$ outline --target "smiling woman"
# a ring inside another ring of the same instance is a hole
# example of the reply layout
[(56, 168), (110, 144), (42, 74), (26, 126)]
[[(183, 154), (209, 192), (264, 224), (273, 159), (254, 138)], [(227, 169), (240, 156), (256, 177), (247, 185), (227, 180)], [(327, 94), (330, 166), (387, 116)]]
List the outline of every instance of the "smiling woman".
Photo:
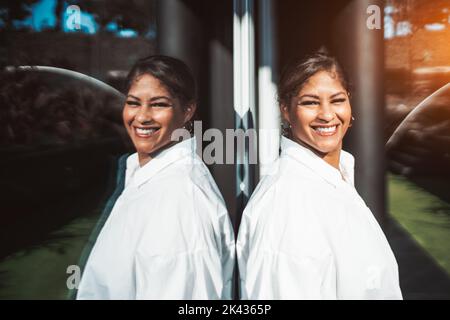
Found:
[(351, 108), (349, 100), (350, 93), (349, 84), (345, 74), (337, 62), (333, 58), (322, 55), (316, 55), (296, 65), (284, 74), (279, 86), (279, 98), (281, 113), (286, 122), (290, 124), (290, 138), (300, 144), (310, 149), (330, 164), (338, 169), (340, 148), (342, 148), (342, 141), (350, 125), (351, 117)]
[(289, 132), (281, 141), (281, 155), (268, 175), (261, 180), (244, 211), (236, 244), (241, 286), (241, 297), (247, 299), (401, 299), (397, 262), (383, 232), (371, 212), (353, 186), (354, 157), (342, 149), (342, 141), (352, 120), (348, 83), (341, 68), (335, 59), (322, 53), (317, 53), (288, 68), (281, 78), (278, 91), (281, 113), (289, 128)]
[(174, 130), (184, 126), (192, 117), (196, 109), (194, 80), (185, 64), (177, 59), (164, 56), (152, 56), (137, 62), (130, 72), (127, 98), (123, 111), (124, 124), (137, 152), (126, 158), (125, 185), (102, 229), (89, 256), (78, 290), (77, 299), (210, 299), (231, 298), (232, 275), (234, 264), (234, 238), (232, 226), (222, 197), (210, 173), (195, 151), (196, 144), (193, 137), (181, 142), (170, 140)]
[[(154, 56), (140, 61), (132, 68), (128, 77), (128, 91), (126, 103), (123, 112), (124, 124), (133, 143), (136, 148), (141, 166), (148, 162), (158, 151), (173, 144), (171, 137), (174, 130), (183, 126), (192, 118), (196, 110), (195, 82), (186, 65), (177, 59), (164, 56)], [(167, 67), (171, 65), (172, 71)]]
[(336, 80), (336, 75), (335, 71), (319, 71), (308, 79), (299, 91), (299, 94), (291, 100), (291, 105), (282, 105), (281, 108), (282, 113), (287, 122), (291, 123), (292, 136), (295, 141), (308, 147), (319, 155), (327, 162), (338, 169), (339, 159), (339, 152), (342, 147), (342, 140), (349, 126), (351, 117), (351, 109), (347, 92), (342, 86), (341, 82)]

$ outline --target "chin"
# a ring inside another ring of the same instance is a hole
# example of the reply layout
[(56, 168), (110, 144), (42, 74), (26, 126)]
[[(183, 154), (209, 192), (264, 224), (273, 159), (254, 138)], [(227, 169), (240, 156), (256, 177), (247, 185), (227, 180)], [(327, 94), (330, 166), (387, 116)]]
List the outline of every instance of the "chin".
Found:
[(152, 144), (136, 145), (135, 146), (137, 152), (149, 154), (156, 152), (161, 149), (163, 148), (171, 142), (170, 140), (168, 141), (158, 141)]
[(331, 147), (318, 147), (315, 149), (324, 154), (327, 154), (335, 152), (339, 150), (339, 147), (338, 146), (335, 146)]
[(149, 154), (157, 150), (159, 148), (155, 145), (135, 145), (135, 148), (138, 153), (144, 153)]
[(321, 153), (326, 154), (339, 150), (340, 144), (338, 143), (333, 142), (329, 143), (323, 143), (311, 144), (312, 147), (316, 150)]

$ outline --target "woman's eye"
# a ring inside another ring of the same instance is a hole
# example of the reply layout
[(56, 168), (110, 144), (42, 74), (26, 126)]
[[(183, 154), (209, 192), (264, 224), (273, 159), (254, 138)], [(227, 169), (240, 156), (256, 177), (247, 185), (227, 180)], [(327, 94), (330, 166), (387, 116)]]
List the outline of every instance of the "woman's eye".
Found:
[(140, 105), (139, 102), (133, 101), (126, 101), (127, 105), (136, 106)]
[(344, 98), (340, 98), (342, 99), (336, 99), (331, 101), (333, 104), (337, 104), (345, 102), (347, 100)]
[(154, 103), (149, 106), (154, 107), (158, 107), (162, 108), (171, 107), (172, 105), (168, 103), (164, 103), (163, 102), (159, 103)]
[(303, 101), (299, 103), (299, 105), (304, 106), (308, 106), (317, 105), (318, 103), (318, 101)]

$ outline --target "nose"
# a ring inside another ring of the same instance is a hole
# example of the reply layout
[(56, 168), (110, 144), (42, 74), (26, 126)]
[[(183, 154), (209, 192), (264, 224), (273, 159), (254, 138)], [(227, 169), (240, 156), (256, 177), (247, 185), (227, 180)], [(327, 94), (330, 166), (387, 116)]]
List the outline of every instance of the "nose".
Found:
[(326, 122), (329, 122), (334, 119), (335, 115), (334, 111), (331, 105), (327, 102), (324, 102), (320, 104), (319, 113), (318, 111), (317, 118), (319, 119)]
[(152, 108), (147, 106), (141, 106), (135, 117), (136, 121), (142, 124), (145, 124), (151, 121), (153, 117), (152, 110)]

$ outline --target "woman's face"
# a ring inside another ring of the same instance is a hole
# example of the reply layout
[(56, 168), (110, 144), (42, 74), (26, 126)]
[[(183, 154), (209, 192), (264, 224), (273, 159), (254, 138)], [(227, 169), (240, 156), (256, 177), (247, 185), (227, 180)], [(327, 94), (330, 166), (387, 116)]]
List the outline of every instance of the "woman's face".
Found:
[(123, 118), (124, 124), (133, 143), (138, 153), (140, 165), (142, 166), (152, 158), (152, 154), (171, 142), (171, 135), (174, 130), (183, 126), (192, 116), (195, 109), (194, 105), (188, 106), (184, 111), (179, 100), (171, 95), (167, 89), (159, 80), (149, 74), (144, 74), (135, 78), (129, 90), (123, 112)]
[(292, 135), (295, 140), (323, 156), (335, 154), (339, 155), (342, 145), (343, 138), (349, 126), (351, 118), (351, 108), (347, 91), (345, 90), (336, 74), (331, 72), (321, 71), (313, 75), (303, 86), (295, 97), (291, 99), (291, 106), (286, 106), (282, 105), (281, 109), (284, 119), (291, 124)]

